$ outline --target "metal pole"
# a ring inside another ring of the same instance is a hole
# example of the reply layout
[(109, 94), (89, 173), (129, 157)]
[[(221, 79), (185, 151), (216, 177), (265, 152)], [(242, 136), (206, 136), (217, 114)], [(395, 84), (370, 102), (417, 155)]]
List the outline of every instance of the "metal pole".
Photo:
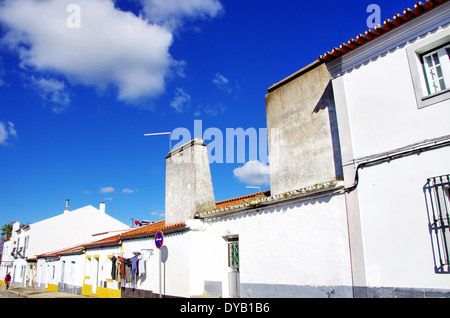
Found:
[(162, 294), (161, 281), (161, 275), (162, 277), (161, 269), (161, 265), (162, 261), (161, 256), (162, 252), (161, 254), (161, 249), (159, 249), (159, 298), (162, 298)]

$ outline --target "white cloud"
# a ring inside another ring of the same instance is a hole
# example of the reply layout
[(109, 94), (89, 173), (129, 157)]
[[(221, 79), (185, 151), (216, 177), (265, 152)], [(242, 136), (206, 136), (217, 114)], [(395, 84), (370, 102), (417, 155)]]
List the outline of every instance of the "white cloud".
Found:
[(113, 187), (109, 186), (107, 187), (103, 187), (99, 189), (99, 193), (104, 194), (111, 193), (115, 192), (115, 189)]
[(165, 212), (163, 211), (154, 211), (150, 213), (152, 216), (163, 217), (165, 216)]
[(190, 95), (185, 92), (182, 88), (177, 88), (175, 97), (170, 104), (170, 106), (180, 113), (184, 112), (185, 109), (189, 107), (191, 103), (191, 99)]
[(143, 11), (146, 18), (153, 22), (164, 26), (171, 30), (174, 30), (180, 27), (187, 21), (197, 19), (203, 19), (214, 18), (223, 12), (223, 7), (219, 0), (140, 0), (143, 7)]
[(136, 191), (131, 189), (125, 188), (122, 190), (122, 193), (127, 194), (132, 194)]
[(17, 132), (13, 123), (8, 121), (7, 123), (1, 122), (0, 123), (0, 146), (6, 146), (10, 145), (9, 139), (12, 137), (17, 137)]
[(229, 84), (229, 80), (221, 74), (220, 73), (216, 73), (215, 78), (214, 76), (213, 83), (220, 87), (225, 85)]
[(255, 186), (259, 187), (266, 186), (270, 185), (270, 170), (269, 166), (257, 160), (247, 162), (244, 166), (234, 169), (234, 175), (243, 183), (249, 186)]
[(230, 93), (232, 92), (232, 88), (231, 88), (229, 79), (226, 78), (226, 77), (219, 73), (216, 73), (216, 74), (213, 80), (212, 80), (215, 85), (219, 88)]
[(216, 74), (212, 81), (218, 88), (227, 92), (230, 94), (235, 90), (235, 89), (240, 90), (239, 84), (236, 80), (234, 84), (232, 84), (232, 82), (230, 80), (220, 73), (216, 73)]
[(115, 8), (113, 0), (77, 0), (81, 13), (81, 28), (69, 28), (66, 23), (70, 15), (66, 10), (73, 0), (4, 0), (0, 6), (0, 21), (6, 28), (6, 32), (1, 42), (19, 54), (22, 68), (29, 72), (43, 72), (63, 76), (72, 84), (88, 85), (103, 90), (110, 86), (117, 88), (119, 100), (132, 102), (145, 98), (156, 96), (164, 91), (166, 77), (173, 62), (168, 48), (172, 45), (173, 37), (170, 31), (160, 26), (148, 23), (143, 18)]
[(3, 64), (1, 57), (0, 60), (0, 87), (2, 86), (6, 86), (6, 82), (1, 78), (4, 77), (5, 73), (5, 69), (4, 62)]
[(45, 101), (50, 103), (53, 112), (58, 113), (62, 112), (68, 107), (71, 102), (70, 92), (68, 90), (65, 83), (56, 79), (48, 78), (37, 78), (34, 76), (30, 76), (30, 81), (38, 93)]

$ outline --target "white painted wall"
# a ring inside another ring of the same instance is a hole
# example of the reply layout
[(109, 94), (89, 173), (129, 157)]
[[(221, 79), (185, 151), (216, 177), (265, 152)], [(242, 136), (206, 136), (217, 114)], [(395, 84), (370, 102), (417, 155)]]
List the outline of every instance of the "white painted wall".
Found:
[[(307, 297), (310, 289), (316, 289), (314, 296), (326, 297), (325, 293), (321, 293), (319, 286), (338, 287), (352, 287), (350, 267), (350, 259), (344, 196), (340, 195), (319, 200), (270, 208), (258, 212), (229, 217), (206, 224), (203, 232), (199, 231), (194, 234), (196, 250), (192, 268), (199, 281), (215, 281), (222, 282), (222, 297), (228, 297), (228, 262), (227, 243), (223, 236), (239, 234), (240, 266), (241, 297)], [(255, 284), (263, 287), (258, 289)], [(283, 284), (287, 288), (280, 288)]]
[(450, 148), (410, 157), (362, 170), (360, 174), (360, 186), (358, 190), (360, 205), (366, 267), (367, 282), (369, 286), (431, 288), (450, 289), (450, 275), (436, 274), (434, 270), (435, 265), (432, 244), (432, 237), (429, 232), (426, 201), (423, 189), (426, 183), (427, 178), (442, 175), (449, 173)]
[[(344, 75), (345, 92), (347, 103), (354, 159), (387, 151), (435, 137), (444, 136), (450, 134), (448, 122), (450, 115), (450, 100), (427, 107), (418, 109), (414, 93), (413, 84), (406, 51), (406, 46), (370, 62)], [(443, 33), (442, 29), (435, 34)], [(423, 39), (416, 42), (420, 43)]]
[[(120, 252), (120, 248), (117, 244), (117, 246), (111, 246), (95, 248), (91, 248), (87, 249), (84, 255), (83, 264), (84, 264), (83, 269), (82, 276), (84, 280), (84, 284), (93, 286), (93, 291), (99, 287), (104, 287), (109, 289), (118, 290), (120, 289), (120, 285), (119, 281), (107, 281), (112, 279), (111, 273), (112, 271), (112, 262), (110, 261), (108, 256), (111, 255), (119, 256)], [(87, 258), (90, 261), (86, 261)]]
[[(362, 157), (373, 156), (427, 140), (450, 135), (450, 99), (420, 109), (415, 98), (412, 74), (407, 52), (408, 48), (448, 34), (448, 28), (436, 24), (430, 34), (421, 28), (433, 28), (433, 17), (442, 17), (443, 7), (383, 37), (346, 56), (341, 60), (330, 64), (331, 72), (341, 69), (340, 74), (334, 74), (333, 85), (335, 92), (346, 185), (352, 185), (356, 164)], [(353, 249), (355, 265), (353, 269), (356, 286), (426, 288), (450, 289), (450, 276), (435, 273), (431, 237), (428, 231), (428, 217), (423, 188), (428, 178), (449, 174), (450, 151), (447, 147), (403, 158), (359, 170), (358, 189), (348, 197)]]
[(59, 262), (61, 267), (63, 261), (65, 264), (64, 279), (61, 274), (61, 280), (59, 281), (71, 286), (75, 286), (81, 288), (83, 284), (83, 280), (85, 257), (86, 256), (82, 253), (78, 254), (72, 255), (62, 255)]
[(87, 206), (82, 208), (41, 221), (30, 225), (29, 233), (30, 237), (29, 251), (27, 256), (30, 257), (44, 253), (55, 251), (88, 242), (101, 239), (101, 237), (91, 235), (109, 231), (115, 231), (129, 229), (128, 226), (95, 208), (91, 206)]
[[(190, 297), (192, 294), (190, 288), (190, 271), (191, 267), (190, 260), (191, 249), (190, 242), (190, 234), (185, 232), (179, 232), (177, 233), (167, 233), (164, 237), (164, 244), (167, 248), (168, 252), (168, 257), (166, 263), (161, 266), (162, 279), (161, 284), (162, 293), (171, 296)], [(133, 252), (141, 252), (142, 257), (146, 260), (146, 275), (134, 282), (123, 285), (124, 287), (141, 289), (151, 291), (157, 294), (160, 292), (159, 281), (160, 274), (159, 257), (160, 250), (155, 247), (154, 236), (143, 238), (128, 239), (123, 241), (123, 254), (125, 258), (129, 258), (133, 256)]]

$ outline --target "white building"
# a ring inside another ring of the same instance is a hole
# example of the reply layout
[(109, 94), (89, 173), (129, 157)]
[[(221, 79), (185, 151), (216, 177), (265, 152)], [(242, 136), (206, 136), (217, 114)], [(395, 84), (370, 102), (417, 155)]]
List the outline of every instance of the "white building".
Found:
[[(21, 228), (19, 222), (14, 222), (11, 239), (4, 243), (5, 250), (3, 256), (0, 277), (4, 277), (8, 271), (11, 272), (13, 286), (35, 286), (42, 289), (44, 285), (35, 280), (43, 273), (37, 269), (37, 255), (64, 249), (82, 243), (100, 239), (104, 237), (111, 236), (122, 232), (130, 228), (121, 222), (113, 218), (105, 213), (105, 203), (101, 203), (99, 209), (89, 206), (70, 211), (67, 199), (64, 213), (48, 219), (31, 224)], [(47, 282), (47, 289), (49, 284), (51, 289), (57, 289), (57, 284), (54, 286)], [(55, 275), (52, 268), (49, 275), (54, 279)]]
[(385, 21), (383, 25), (340, 46), (320, 58), (327, 66), (331, 74), (336, 105), (345, 184), (349, 189), (346, 200), (349, 218), (349, 233), (351, 246), (353, 283), (355, 287), (355, 297), (382, 297), (449, 295), (450, 286), (449, 265), (450, 238), (449, 223), (450, 126), (448, 122), (450, 115), (450, 4), (446, 1), (428, 1), (424, 4), (418, 3), (414, 8)]
[[(404, 13), (337, 49), (269, 88), (266, 103), (272, 190), (219, 202), (215, 201), (206, 147), (202, 139), (197, 138), (171, 151), (166, 158), (166, 220), (157, 223), (77, 245), (70, 242), (37, 255), (38, 284), (98, 297), (189, 297), (202, 296), (252, 298), (293, 297), (448, 297), (450, 292), (449, 263), (450, 149), (450, 73), (449, 54), (450, 32), (450, 5), (447, 1), (430, 0)], [(139, 272), (117, 275), (113, 274), (115, 258), (141, 260)], [(159, 251), (155, 246), (155, 233), (160, 230), (164, 233), (164, 247)], [(32, 233), (33, 225), (14, 234)]]

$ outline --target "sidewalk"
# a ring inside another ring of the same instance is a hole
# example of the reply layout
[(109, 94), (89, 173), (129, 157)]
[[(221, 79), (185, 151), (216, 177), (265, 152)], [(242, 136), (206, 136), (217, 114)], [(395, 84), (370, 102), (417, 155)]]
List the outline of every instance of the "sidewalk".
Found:
[(59, 292), (55, 292), (43, 290), (39, 290), (30, 288), (22, 287), (10, 287), (6, 292), (20, 297), (27, 298), (93, 298), (91, 297), (85, 296)]

